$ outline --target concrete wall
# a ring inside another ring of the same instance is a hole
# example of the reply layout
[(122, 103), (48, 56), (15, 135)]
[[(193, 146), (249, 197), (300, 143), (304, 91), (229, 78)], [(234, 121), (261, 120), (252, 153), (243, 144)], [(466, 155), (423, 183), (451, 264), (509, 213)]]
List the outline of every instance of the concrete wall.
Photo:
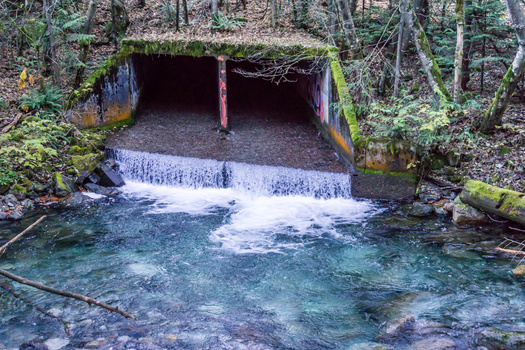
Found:
[[(416, 150), (408, 144), (386, 140), (361, 140), (354, 115), (348, 118), (348, 105), (342, 109), (339, 94), (348, 91), (338, 60), (333, 58), (327, 59), (321, 70), (308, 76), (297, 74), (297, 83), (293, 85), (311, 108), (311, 117), (324, 137), (330, 142), (337, 152), (340, 159), (354, 175), (352, 183), (353, 192), (356, 196), (372, 198), (398, 199), (415, 194), (416, 179), (415, 168), (411, 168), (409, 164), (416, 164)], [(108, 73), (100, 74), (95, 83), (89, 86), (92, 92), (83, 95), (67, 114), (71, 122), (82, 128), (101, 126), (131, 120), (138, 105), (140, 93), (135, 70), (129, 55), (127, 59), (110, 69)], [(351, 129), (356, 134), (352, 136)]]
[(139, 100), (139, 90), (137, 83), (135, 71), (130, 61), (126, 61), (118, 67), (111, 70), (110, 73), (99, 78), (92, 87), (92, 92), (78, 102), (73, 108), (68, 111), (66, 115), (71, 122), (82, 128), (87, 128), (112, 124), (128, 120), (133, 117), (135, 111)]

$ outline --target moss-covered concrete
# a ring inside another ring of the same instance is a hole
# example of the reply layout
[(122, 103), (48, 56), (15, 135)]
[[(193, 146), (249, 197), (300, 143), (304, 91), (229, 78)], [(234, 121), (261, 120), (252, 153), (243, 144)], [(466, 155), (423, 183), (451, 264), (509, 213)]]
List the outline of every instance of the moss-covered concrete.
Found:
[(460, 195), (461, 201), (474, 207), (519, 223), (525, 226), (525, 193), (504, 189), (481, 182), (473, 180), (468, 180), (465, 184), (464, 188)]
[(198, 57), (222, 55), (229, 57), (240, 58), (255, 57), (269, 59), (273, 59), (285, 56), (299, 56), (303, 59), (311, 59), (315, 57), (325, 56), (330, 52), (338, 52), (337, 48), (330, 46), (310, 47), (299, 44), (282, 46), (278, 46), (261, 43), (234, 43), (194, 40), (175, 40), (159, 42), (160, 41), (154, 41), (131, 39), (126, 39), (122, 43), (136, 53), (179, 55)]

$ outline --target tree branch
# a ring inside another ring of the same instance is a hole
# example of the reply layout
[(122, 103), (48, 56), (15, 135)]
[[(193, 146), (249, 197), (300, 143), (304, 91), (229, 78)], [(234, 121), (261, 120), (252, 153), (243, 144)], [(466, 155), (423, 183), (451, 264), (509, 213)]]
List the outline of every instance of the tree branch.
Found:
[(51, 287), (45, 285), (41, 283), (29, 280), (13, 274), (4, 270), (0, 269), (0, 274), (16, 282), (36, 288), (50, 293), (74, 299), (88, 303), (88, 306), (92, 304), (106, 309), (111, 312), (116, 312), (127, 318), (130, 318), (134, 320), (138, 320), (133, 315), (108, 304), (99, 301), (93, 298), (82, 295), (61, 290)]
[(1, 247), (0, 248), (0, 256), (2, 256), (9, 245), (10, 245), (19, 239), (25, 234), (30, 231), (33, 227), (40, 223), (45, 217), (46, 219), (46, 215), (41, 216), (38, 220), (28, 227), (23, 231), (19, 234), (6, 243)]

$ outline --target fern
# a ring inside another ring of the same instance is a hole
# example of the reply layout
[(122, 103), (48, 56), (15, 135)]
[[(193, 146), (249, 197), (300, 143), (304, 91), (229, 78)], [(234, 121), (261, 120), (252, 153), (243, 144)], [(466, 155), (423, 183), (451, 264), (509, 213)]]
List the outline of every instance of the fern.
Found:
[(96, 37), (95, 35), (91, 35), (80, 33), (75, 33), (68, 35), (67, 40), (67, 41), (72, 42), (79, 42), (84, 43), (91, 42)]
[(24, 94), (20, 99), (19, 108), (24, 109), (30, 111), (39, 110), (43, 110), (45, 115), (49, 118), (55, 113), (61, 112), (62, 106), (61, 102), (62, 98), (62, 90), (61, 90), (54, 86), (38, 90), (31, 90), (28, 94)]

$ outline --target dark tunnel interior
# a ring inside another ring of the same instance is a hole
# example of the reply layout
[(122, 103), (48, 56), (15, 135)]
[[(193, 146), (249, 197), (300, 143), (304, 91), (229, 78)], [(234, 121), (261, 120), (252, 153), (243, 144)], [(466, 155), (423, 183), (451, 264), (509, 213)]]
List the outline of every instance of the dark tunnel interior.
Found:
[[(190, 110), (194, 112), (201, 111), (218, 115), (218, 66), (216, 57), (200, 57), (160, 55), (145, 55), (139, 54), (134, 56), (133, 61), (137, 76), (137, 81), (141, 91), (139, 110)], [(288, 78), (293, 82), (283, 82), (276, 84), (261, 78), (250, 78), (236, 72), (236, 68), (249, 72), (254, 72), (261, 66), (247, 61), (228, 60), (227, 65), (227, 84), (228, 112), (231, 124), (235, 126), (236, 114), (263, 115), (267, 118), (274, 118), (305, 121), (309, 106), (299, 94), (295, 86), (297, 77), (291, 74)]]

